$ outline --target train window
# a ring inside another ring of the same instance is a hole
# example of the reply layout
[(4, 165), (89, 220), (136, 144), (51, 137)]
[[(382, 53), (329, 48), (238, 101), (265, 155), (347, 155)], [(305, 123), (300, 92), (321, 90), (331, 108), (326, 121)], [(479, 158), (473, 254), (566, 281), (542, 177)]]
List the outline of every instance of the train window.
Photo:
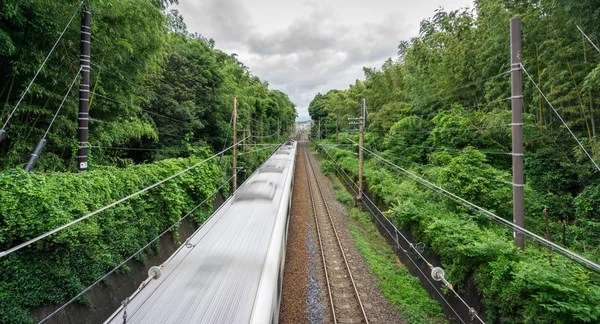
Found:
[(249, 183), (241, 188), (235, 195), (235, 200), (254, 200), (261, 199), (272, 200), (276, 190), (276, 185), (272, 182), (264, 180), (257, 180)]

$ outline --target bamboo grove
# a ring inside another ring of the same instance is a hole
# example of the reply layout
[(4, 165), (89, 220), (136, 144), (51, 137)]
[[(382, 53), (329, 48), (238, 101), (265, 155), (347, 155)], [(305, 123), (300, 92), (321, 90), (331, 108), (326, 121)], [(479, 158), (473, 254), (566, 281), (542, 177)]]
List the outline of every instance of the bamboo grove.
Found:
[[(315, 97), (309, 107), (315, 139), (321, 133), (324, 143), (335, 143), (336, 115), (342, 132), (349, 130), (348, 119), (359, 117), (361, 99), (366, 97), (368, 112), (365, 145), (396, 164), (415, 172), (464, 198), (512, 221), (510, 73), (509, 19), (520, 16), (522, 22), (523, 65), (595, 160), (600, 161), (598, 120), (600, 54), (577, 28), (581, 28), (595, 45), (600, 41), (598, 24), (600, 3), (596, 1), (565, 1), (561, 0), (517, 1), (475, 0), (473, 9), (437, 10), (434, 16), (421, 22), (419, 36), (398, 44), (398, 56), (385, 62), (381, 68), (364, 68), (365, 81), (357, 81), (345, 90), (333, 90)], [(511, 232), (403, 177), (366, 153), (365, 178), (368, 189), (389, 208), (388, 214), (398, 225), (406, 227), (440, 257), (450, 279), (463, 289), (473, 283), (486, 308), (485, 316), (490, 323), (563, 323), (596, 322), (600, 319), (600, 277), (539, 245), (528, 242), (524, 253), (513, 248)], [(524, 73), (524, 123), (526, 228), (596, 262), (600, 261), (600, 178), (596, 169)], [(344, 168), (356, 176), (358, 163), (355, 156), (338, 149), (329, 151)], [(339, 137), (339, 143), (351, 144), (343, 133)], [(350, 133), (349, 137), (356, 141), (356, 134)], [(322, 130), (317, 130), (320, 119)]]

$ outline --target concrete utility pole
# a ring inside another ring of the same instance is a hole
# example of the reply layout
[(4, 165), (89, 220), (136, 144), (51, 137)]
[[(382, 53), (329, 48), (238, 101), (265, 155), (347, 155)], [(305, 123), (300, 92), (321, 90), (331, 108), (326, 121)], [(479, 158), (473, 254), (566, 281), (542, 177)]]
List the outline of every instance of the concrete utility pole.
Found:
[(91, 12), (84, 9), (81, 22), (80, 61), (82, 80), (80, 84), (79, 95), (78, 131), (78, 149), (77, 154), (78, 168), (79, 172), (86, 172), (88, 168), (89, 124), (89, 109), (90, 87), (91, 33)]
[[(520, 18), (513, 18), (510, 22), (511, 56), (511, 95), (512, 117), (512, 141), (513, 181), (513, 212), (514, 224), (524, 229), (524, 174), (523, 141), (523, 130), (522, 109), (523, 97), (522, 93), (521, 44), (521, 23)], [(514, 245), (524, 251), (524, 238), (522, 233), (514, 229)]]
[(318, 123), (318, 140), (320, 143), (321, 137), (321, 118), (319, 118)]
[(339, 112), (336, 112), (336, 144), (338, 144), (339, 140), (338, 136), (339, 132)]
[(233, 171), (232, 188), (232, 192), (235, 192), (237, 188), (237, 132), (237, 99), (234, 95), (233, 102), (233, 157)]
[(242, 129), (243, 135), (242, 144), (242, 148), (245, 152), (246, 148), (246, 128)]
[(366, 99), (362, 99), (361, 104), (361, 116), (359, 126), (359, 168), (358, 172), (359, 176), (358, 182), (359, 190), (357, 200), (362, 200), (363, 180), (363, 174), (364, 154), (363, 150), (364, 142), (364, 133), (365, 117), (366, 103)]

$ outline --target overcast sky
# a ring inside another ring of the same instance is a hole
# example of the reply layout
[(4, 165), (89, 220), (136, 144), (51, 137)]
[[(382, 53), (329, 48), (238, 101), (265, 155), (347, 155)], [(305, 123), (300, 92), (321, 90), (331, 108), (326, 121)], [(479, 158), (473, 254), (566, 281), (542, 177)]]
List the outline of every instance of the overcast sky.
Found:
[(345, 89), (357, 79), (364, 79), (362, 67), (380, 67), (387, 58), (396, 58), (398, 42), (418, 35), (420, 21), (433, 15), (435, 9), (441, 6), (448, 10), (472, 6), (472, 0), (324, 0), (181, 0), (177, 7), (184, 18), (189, 30), (215, 40), (216, 47), (228, 53), (238, 53), (238, 59), (251, 69), (252, 73), (270, 84), (270, 88), (284, 91), (297, 106), (299, 120), (309, 119), (308, 104), (318, 92), (324, 93), (332, 89)]

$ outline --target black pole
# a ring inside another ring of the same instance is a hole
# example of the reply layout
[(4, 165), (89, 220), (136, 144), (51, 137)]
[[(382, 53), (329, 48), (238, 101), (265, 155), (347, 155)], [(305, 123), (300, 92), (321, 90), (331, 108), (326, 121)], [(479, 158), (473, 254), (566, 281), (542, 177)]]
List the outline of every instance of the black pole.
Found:
[[(521, 22), (519, 18), (513, 18), (510, 22), (511, 56), (511, 82), (512, 120), (512, 148), (513, 152), (512, 156), (513, 166), (513, 220), (515, 225), (524, 228), (524, 174), (523, 141), (523, 130), (522, 107), (523, 97), (522, 93), (521, 44)], [(514, 230), (514, 245), (524, 251), (524, 239), (523, 235), (520, 231)]]
[(91, 12), (86, 10), (83, 11), (81, 26), (81, 34), (80, 51), (81, 49), (80, 63), (82, 79), (79, 91), (79, 103), (78, 126), (78, 135), (79, 145), (77, 154), (78, 166), (79, 172), (87, 172), (88, 166), (89, 112), (90, 85), (91, 35)]
[(25, 173), (26, 172), (30, 172), (34, 169), (35, 165), (41, 154), (46, 144), (46, 140), (42, 137), (37, 143), (28, 160), (24, 168)]

